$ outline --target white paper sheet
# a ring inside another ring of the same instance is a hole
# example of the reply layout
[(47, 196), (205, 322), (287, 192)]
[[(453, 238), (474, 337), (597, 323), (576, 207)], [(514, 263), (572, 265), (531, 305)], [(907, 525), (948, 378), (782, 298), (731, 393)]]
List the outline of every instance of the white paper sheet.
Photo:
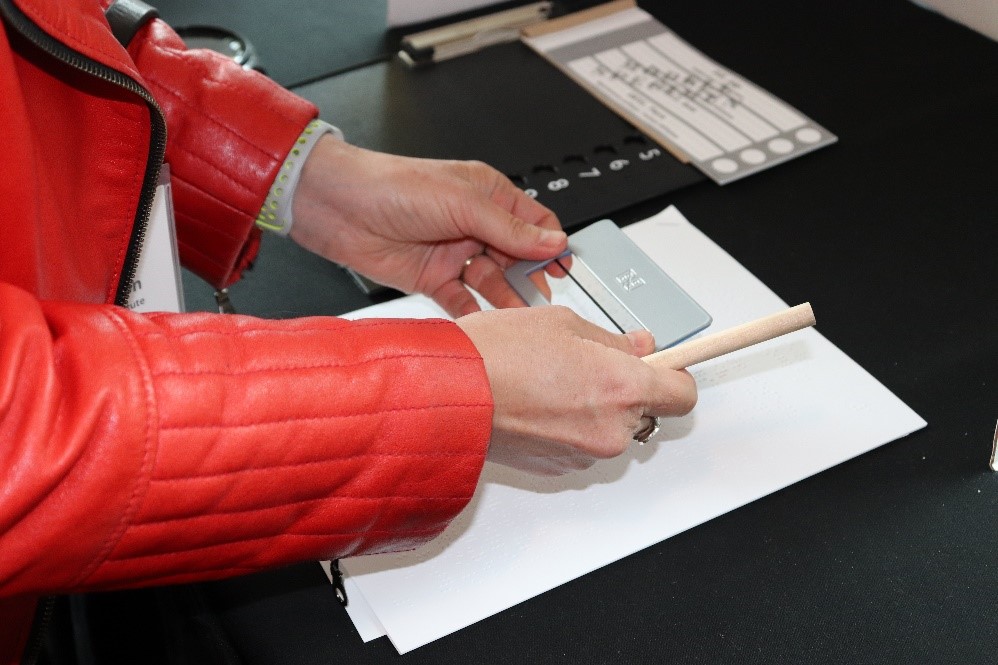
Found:
[[(414, 552), (343, 560), (342, 568), (362, 594), (369, 614), (364, 632), (370, 638), (382, 628), (402, 654), (662, 540), (925, 426), (925, 421), (812, 328), (703, 364), (694, 370), (700, 392), (700, 403), (688, 417), (667, 420), (653, 442), (583, 472), (556, 479), (531, 477), (488, 463), (474, 500), (439, 538)], [(782, 309), (787, 305), (672, 208), (626, 229), (627, 234), (715, 317), (711, 330), (723, 329)], [(442, 316), (442, 312), (426, 298), (411, 297), (362, 310), (356, 316)], [(821, 302), (814, 304), (820, 328)]]

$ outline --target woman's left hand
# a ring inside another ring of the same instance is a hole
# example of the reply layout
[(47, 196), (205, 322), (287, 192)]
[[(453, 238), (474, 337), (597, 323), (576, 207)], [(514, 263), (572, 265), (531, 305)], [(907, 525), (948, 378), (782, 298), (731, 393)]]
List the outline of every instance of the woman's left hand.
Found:
[[(480, 162), (417, 159), (364, 150), (327, 135), (319, 141), (305, 164), (294, 200), (292, 238), (304, 247), (332, 261), (351, 268), (377, 282), (409, 293), (418, 292), (430, 296), (454, 318), (480, 309), (467, 287), (473, 288), (497, 308), (524, 305), (505, 278), (504, 270), (518, 260), (547, 260), (565, 251), (567, 238), (554, 214), (521, 191), (501, 173)], [(556, 263), (549, 267), (550, 274), (562, 274)]]

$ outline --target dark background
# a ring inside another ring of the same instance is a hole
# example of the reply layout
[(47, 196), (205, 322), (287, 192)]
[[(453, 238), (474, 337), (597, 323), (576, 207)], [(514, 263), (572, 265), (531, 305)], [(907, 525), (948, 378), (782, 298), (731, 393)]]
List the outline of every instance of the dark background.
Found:
[[(788, 302), (812, 301), (819, 316), (819, 330), (927, 420), (927, 428), (617, 562), (402, 657), (409, 663), (799, 662), (820, 663), (988, 663), (998, 659), (998, 480), (987, 468), (998, 409), (998, 44), (904, 0), (746, 3), (735, 0), (701, 0), (640, 3), (703, 52), (792, 104), (839, 136), (838, 144), (721, 188), (679, 163), (666, 163), (602, 191), (576, 191), (574, 202), (548, 201), (573, 226), (608, 214), (624, 225), (671, 204)], [(158, 2), (161, 14), (176, 25), (206, 23), (236, 29), (253, 42), (269, 75), (319, 104), (323, 115), (360, 145), (412, 155), (485, 159), (510, 175), (528, 177), (573, 155), (597, 160), (604, 146), (627, 150), (635, 132), (518, 43), (415, 72), (389, 58), (399, 37), (381, 24), (383, 2)], [(315, 563), (283, 570), (180, 590), (94, 597), (94, 607), (151, 600), (164, 607), (189, 597), (192, 619), (231, 663), (394, 663), (399, 657), (385, 638), (363, 645)], [(254, 271), (231, 291), (238, 311), (273, 317), (340, 313), (371, 302), (340, 268), (308, 255), (289, 242), (268, 236)], [(213, 308), (211, 291), (188, 273), (184, 282), (192, 308)], [(148, 634), (150, 620), (138, 613), (117, 622), (119, 636)], [(136, 645), (121, 639), (96, 645), (109, 658)]]

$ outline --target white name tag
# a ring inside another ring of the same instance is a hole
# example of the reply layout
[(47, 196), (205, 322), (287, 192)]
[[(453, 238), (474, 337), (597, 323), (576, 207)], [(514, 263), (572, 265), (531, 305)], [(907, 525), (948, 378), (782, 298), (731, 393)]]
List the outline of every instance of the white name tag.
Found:
[(129, 309), (139, 312), (153, 312), (157, 311), (184, 312), (184, 304), (181, 275), (176, 239), (169, 169), (168, 165), (164, 163), (154, 198), (145, 236), (140, 250), (136, 273), (127, 305)]

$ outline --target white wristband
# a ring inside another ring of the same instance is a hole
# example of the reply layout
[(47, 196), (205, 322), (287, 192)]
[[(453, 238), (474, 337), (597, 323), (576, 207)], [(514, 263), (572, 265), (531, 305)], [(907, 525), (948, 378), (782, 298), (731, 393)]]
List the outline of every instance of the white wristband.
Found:
[(258, 215), (255, 223), (259, 228), (270, 231), (282, 236), (287, 236), (293, 224), (292, 211), (295, 191), (304, 165), (310, 153), (320, 138), (329, 132), (339, 139), (343, 140), (343, 133), (337, 128), (321, 120), (316, 119), (309, 123), (298, 138), (279, 171), (269, 191), (263, 206)]

